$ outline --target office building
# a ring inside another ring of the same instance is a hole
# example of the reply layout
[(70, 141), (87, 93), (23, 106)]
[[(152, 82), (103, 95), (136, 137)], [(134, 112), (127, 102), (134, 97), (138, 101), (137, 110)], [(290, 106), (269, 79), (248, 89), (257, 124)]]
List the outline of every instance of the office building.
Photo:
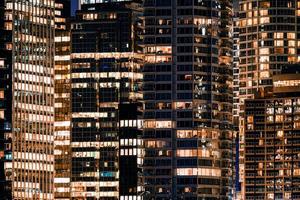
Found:
[(300, 76), (299, 65), (289, 65), (284, 67), (281, 74), (273, 76), (273, 97), (271, 97), (245, 101), (245, 193), (244, 200), (256, 199), (287, 199), (300, 199), (299, 183), (300, 179), (300, 147), (299, 143), (300, 133)]
[(140, 129), (142, 121), (138, 119), (140, 111), (139, 101), (143, 95), (139, 91), (141, 87), (139, 83), (142, 79), (140, 69), (142, 60), (141, 49), (138, 45), (140, 30), (139, 17), (141, 13), (141, 6), (139, 1), (120, 2), (90, 1), (81, 5), (81, 10), (76, 12), (76, 18), (72, 23), (72, 49), (71, 58), (72, 62), (71, 73), (72, 112), (71, 121), (71, 141), (72, 155), (71, 188), (71, 198), (78, 199), (103, 199), (107, 200), (122, 199), (137, 199), (137, 181), (138, 137), (141, 133)]
[(288, 63), (297, 62), (297, 26), (298, 6), (297, 1), (252, 1), (244, 0), (240, 2), (240, 11), (239, 15), (240, 21), (240, 91), (241, 104), (243, 100), (249, 98), (254, 98), (257, 90), (263, 88), (272, 87), (272, 75), (280, 72), (280, 67)]
[(54, 68), (55, 72), (54, 80), (55, 85), (54, 104), (55, 117), (54, 130), (54, 154), (55, 164), (54, 168), (55, 172), (54, 181), (54, 195), (55, 199), (61, 199), (68, 200), (71, 196), (70, 184), (71, 170), (71, 157), (72, 159), (70, 142), (71, 138), (71, 62), (70, 55), (71, 51), (70, 28), (70, 7), (71, 2), (68, 0), (55, 0), (55, 64)]
[(240, 111), (239, 98), (239, 51), (240, 53), (239, 46), (239, 2), (236, 0), (234, 0), (233, 9), (234, 9), (233, 26), (233, 128), (235, 140), (235, 152), (234, 150), (235, 156), (235, 182), (234, 186), (235, 199), (240, 199), (240, 196), (239, 198), (241, 188), (240, 187), (239, 165), (239, 147), (240, 149), (239, 140), (239, 121), (240, 117), (239, 115)]
[(15, 1), (7, 0), (0, 3), (1, 10), (0, 71), (0, 79), (1, 83), (0, 90), (0, 102), (1, 160), (1, 173), (0, 177), (1, 197), (8, 199), (53, 199), (53, 180), (54, 168), (53, 145), (54, 103), (54, 29), (54, 0), (40, 2), (34, 1)]
[[(0, 149), (0, 183), (1, 199), (54, 199), (54, 185), (56, 193), (60, 193), (71, 190), (65, 187), (65, 177), (70, 178), (70, 166), (62, 163), (69, 163), (68, 150), (58, 155), (66, 141), (66, 132), (70, 131), (70, 78), (65, 81), (65, 77), (70, 77), (70, 37), (66, 20), (70, 15), (70, 1), (62, 0), (52, 1), (20, 1), (16, 2), (9, 0), (1, 1), (0, 8), (1, 21), (0, 26), (1, 37), (0, 42)], [(54, 153), (56, 157), (56, 166), (54, 169)], [(68, 197), (63, 195), (57, 195), (61, 197)], [(56, 86), (54, 91), (54, 83)]]
[(235, 9), (233, 21), (234, 23), (233, 43), (233, 117), (234, 125), (238, 127), (239, 123), (239, 114), (240, 110), (239, 103), (239, 58), (240, 49), (239, 51), (239, 15), (238, 8), (233, 8)]
[(242, 188), (244, 188), (243, 182), (244, 178), (244, 152), (245, 141), (244, 134), (245, 130), (243, 129), (245, 122), (243, 116), (245, 99), (253, 99), (257, 94), (262, 93), (268, 95), (268, 92), (262, 92), (267, 90), (271, 94), (272, 82), (272, 76), (280, 72), (281, 66), (290, 63), (298, 62), (298, 43), (297, 39), (299, 3), (295, 0), (285, 1), (260, 1), (240, 0), (239, 22), (240, 34), (239, 38), (240, 42), (239, 84), (240, 128), (239, 132), (240, 142), (240, 178), (242, 182)]
[(239, 174), (240, 174), (239, 155), (239, 147), (240, 149), (239, 140), (239, 126), (240, 114), (239, 93), (239, 52), (240, 54), (239, 45), (239, 2), (238, 0), (234, 0), (233, 3), (234, 16), (233, 19), (233, 73), (233, 128), (235, 140), (235, 152), (234, 150), (235, 158), (235, 174), (234, 195), (234, 199), (241, 199), (241, 186), (240, 182), (241, 182)]
[(141, 187), (143, 199), (220, 199), (232, 199), (233, 175), (233, 156), (232, 152), (233, 146), (232, 115), (232, 49), (233, 45), (232, 36), (233, 19), (232, 2), (225, 0), (218, 1), (166, 0), (144, 0), (144, 44), (145, 61), (143, 69), (144, 80), (143, 84), (144, 106), (143, 121), (143, 141), (144, 145), (142, 167), (142, 180)]
[(11, 24), (12, 19), (8, 16), (11, 16), (11, 9), (10, 11), (6, 9), (5, 2), (1, 0), (0, 5), (0, 188), (1, 194), (4, 199), (12, 199), (11, 191), (12, 171), (12, 161), (11, 142), (12, 134), (11, 129), (12, 117), (11, 112), (12, 114), (12, 81), (11, 83), (12, 75), (11, 71), (12, 67), (12, 60), (11, 37)]

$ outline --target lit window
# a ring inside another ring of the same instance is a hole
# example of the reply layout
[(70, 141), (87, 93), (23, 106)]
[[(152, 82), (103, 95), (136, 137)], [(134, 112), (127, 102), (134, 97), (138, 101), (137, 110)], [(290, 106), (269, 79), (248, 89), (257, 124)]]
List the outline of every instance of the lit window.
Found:
[(0, 119), (4, 119), (4, 111), (2, 110), (0, 110)]
[(269, 71), (263, 71), (265, 72), (260, 72), (260, 78), (269, 78), (270, 76)]
[(4, 91), (0, 91), (0, 99), (3, 99), (4, 97)]
[[(290, 39), (295, 39), (295, 33), (287, 33), (287, 38)], [(298, 1), (298, 3), (299, 3), (299, 2)]]
[(262, 39), (266, 39), (267, 37), (267, 33), (263, 32), (265, 33), (261, 33), (261, 37)]
[(284, 132), (281, 130), (279, 131), (277, 131), (277, 137), (283, 137), (284, 136)]
[(269, 8), (270, 6), (270, 2), (268, 1), (264, 1), (260, 2), (260, 7), (263, 8)]
[(258, 65), (260, 66), (260, 70), (269, 70), (269, 64), (266, 63)]
[(283, 39), (284, 37), (284, 33), (274, 33), (274, 38), (277, 39)]
[(290, 40), (289, 39), (288, 44), (290, 47), (295, 47), (296, 43), (294, 40)]
[(276, 40), (275, 42), (275, 46), (284, 46), (284, 41), (282, 40)]
[(268, 10), (266, 9), (258, 11), (260, 12), (260, 16), (267, 16), (268, 14)]
[(254, 120), (252, 119), (254, 119), (253, 116), (248, 116), (247, 119), (248, 123), (253, 123)]
[(278, 122), (283, 122), (283, 115), (276, 115), (275, 121)]
[(220, 177), (221, 175), (221, 170), (219, 169), (202, 168), (201, 168), (178, 168), (177, 171), (177, 175), (182, 176), (193, 176), (197, 175), (198, 176), (213, 176)]
[(261, 48), (260, 50), (259, 48), (259, 53), (262, 54), (269, 54), (269, 48)]
[(172, 128), (172, 122), (170, 121), (156, 121), (156, 128)]
[(0, 68), (4, 68), (5, 66), (4, 60), (0, 60)]
[(295, 52), (295, 48), (289, 48), (288, 50), (288, 54), (295, 54), (296, 50)]

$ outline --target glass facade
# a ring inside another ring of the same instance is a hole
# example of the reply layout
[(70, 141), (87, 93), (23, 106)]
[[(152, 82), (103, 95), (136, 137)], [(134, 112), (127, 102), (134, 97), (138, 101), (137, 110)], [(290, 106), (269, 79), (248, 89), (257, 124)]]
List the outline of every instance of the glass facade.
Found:
[(12, 156), (13, 180), (12, 188), (13, 192), (13, 199), (54, 199), (53, 192), (54, 156), (53, 157), (54, 125), (54, 51), (55, 7), (54, 0), (45, 0), (41, 1), (33, 0), (20, 0), (14, 1), (6, 0), (7, 9), (12, 9), (12, 50), (13, 54), (12, 59), (13, 63), (12, 68), (13, 93), (12, 101), (13, 105), (12, 116), (12, 125), (13, 129), (12, 146), (13, 152)]
[(12, 75), (11, 71), (12, 69), (12, 63), (11, 34), (12, 27), (11, 10), (7, 9), (4, 1), (1, 1), (0, 4), (0, 186), (1, 196), (5, 199), (12, 199), (11, 191), (12, 171), (12, 148), (11, 144), (12, 134), (11, 124), (12, 120), (11, 110), (12, 106), (12, 81), (11, 83)]
[(103, 200), (128, 199), (137, 199), (137, 138), (140, 133), (141, 121), (138, 117), (140, 107), (136, 102), (141, 99), (142, 95), (139, 91), (141, 87), (138, 83), (143, 79), (140, 72), (142, 58), (140, 49), (137, 44), (139, 31), (138, 18), (141, 12), (138, 2), (120, 3), (92, 4), (82, 5), (82, 9), (76, 13), (76, 20), (72, 22), (72, 52), (71, 56), (72, 62), (71, 76), (72, 82), (71, 86), (72, 112), (71, 124), (72, 128), (71, 137), (72, 158), (71, 197), (78, 199), (99, 199)]
[(300, 105), (300, 85), (298, 83), (300, 79), (300, 70), (299, 65), (286, 65), (282, 67), (281, 73), (273, 76), (273, 97), (268, 98), (245, 101), (245, 162), (245, 199), (300, 199), (299, 185), (300, 175), (300, 165), (299, 161), (300, 153), (299, 145), (300, 125), (299, 121), (300, 117), (299, 111)]
[(131, 0), (80, 0), (80, 4), (92, 4), (105, 3), (109, 3), (120, 2), (129, 1), (133, 1)]
[(244, 106), (245, 99), (251, 99), (265, 94), (270, 95), (272, 86), (272, 76), (280, 72), (281, 66), (290, 63), (299, 62), (298, 53), (298, 26), (299, 10), (300, 6), (298, 1), (294, 0), (281, 1), (245, 0), (240, 0), (239, 23), (240, 60), (239, 65), (239, 89), (240, 123), (240, 130), (239, 134), (240, 140), (240, 160), (241, 166), (240, 171), (241, 181), (244, 181), (244, 167), (243, 167), (245, 151), (244, 152), (245, 142), (244, 128), (245, 122), (243, 118)]
[(289, 62), (297, 62), (297, 49), (298, 45), (297, 40), (297, 26), (298, 6), (297, 1), (249, 1), (245, 0), (240, 2), (240, 68), (240, 95), (243, 99), (248, 98), (253, 98), (258, 88), (272, 87), (272, 75), (279, 72), (281, 66)]
[(239, 123), (240, 115), (239, 117), (240, 112), (239, 95), (239, 55), (240, 51), (239, 46), (239, 2), (238, 0), (234, 0), (233, 9), (234, 9), (233, 26), (233, 112), (233, 128), (235, 139), (235, 152), (234, 150), (235, 158), (235, 185), (234, 183), (235, 188), (234, 191), (235, 195), (234, 199), (241, 199), (241, 192), (240, 194), (241, 189), (239, 171), (239, 147), (240, 149), (239, 140)]
[(78, 0), (80, 8), (72, 19), (70, 13), (71, 0), (0, 0), (0, 198), (20, 200), (24, 199), (129, 200), (204, 199), (215, 200), (246, 199), (300, 199), (299, 183), (300, 179), (300, 154), (298, 137), (300, 128), (300, 90), (299, 65), (285, 65), (299, 62), (298, 19), (300, 15), (300, 2), (296, 0), (86, 0)]
[(144, 44), (145, 61), (143, 69), (144, 78), (143, 83), (144, 104), (143, 123), (143, 146), (141, 188), (143, 199), (197, 199), (201, 198), (214, 199), (230, 199), (232, 194), (233, 169), (232, 158), (233, 139), (232, 124), (232, 48), (233, 44), (232, 37), (233, 17), (232, 2), (224, 0), (219, 1), (165, 0), (144, 0)]
[(55, 3), (55, 73), (54, 79), (55, 83), (54, 106), (55, 113), (54, 134), (54, 154), (55, 164), (54, 191), (55, 199), (60, 199), (65, 200), (70, 199), (71, 195), (70, 187), (71, 183), (70, 179), (71, 175), (71, 157), (72, 159), (70, 142), (71, 138), (71, 62), (70, 55), (71, 51), (70, 21), (69, 23), (70, 13), (70, 6), (71, 2), (68, 0), (56, 0)]
[(300, 177), (299, 146), (300, 125), (299, 121), (300, 117), (299, 113), (300, 103), (300, 98), (277, 98), (273, 99), (246, 100), (245, 111), (246, 116), (245, 121), (245, 141), (246, 145), (245, 150), (245, 200), (264, 199), (300, 199), (299, 183)]

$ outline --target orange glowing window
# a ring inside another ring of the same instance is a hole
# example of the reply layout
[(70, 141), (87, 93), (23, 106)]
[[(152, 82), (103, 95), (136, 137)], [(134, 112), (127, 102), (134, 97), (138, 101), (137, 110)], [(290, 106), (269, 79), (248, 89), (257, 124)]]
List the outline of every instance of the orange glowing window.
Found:
[(270, 1), (263, 1), (261, 2), (260, 3), (260, 7), (263, 8), (269, 8), (270, 6)]
[(4, 97), (4, 91), (0, 91), (0, 99), (3, 99)]

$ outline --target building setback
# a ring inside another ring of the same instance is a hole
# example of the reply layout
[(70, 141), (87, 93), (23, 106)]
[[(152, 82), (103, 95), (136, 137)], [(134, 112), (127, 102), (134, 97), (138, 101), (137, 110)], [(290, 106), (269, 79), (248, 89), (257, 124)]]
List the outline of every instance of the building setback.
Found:
[(71, 124), (72, 128), (71, 139), (72, 156), (71, 197), (78, 199), (123, 199), (137, 199), (137, 155), (138, 135), (141, 135), (141, 120), (138, 119), (141, 107), (138, 102), (143, 97), (139, 91), (141, 87), (139, 83), (142, 79), (140, 68), (142, 59), (141, 50), (137, 45), (139, 38), (139, 28), (138, 23), (141, 12), (141, 6), (139, 1), (119, 2), (95, 2), (83, 2), (80, 9), (76, 14), (76, 18), (72, 23), (72, 52), (71, 56), (72, 62), (71, 76), (72, 82), (72, 113)]
[(300, 193), (299, 187), (300, 177), (300, 93), (300, 82), (299, 65), (290, 65), (284, 68), (281, 75), (273, 75), (273, 90), (274, 96), (258, 99), (245, 101), (245, 183), (245, 200), (264, 199), (300, 199)]
[(232, 117), (232, 22), (233, 13), (231, 1), (223, 0), (219, 1), (165, 0), (144, 0), (144, 44), (145, 61), (143, 69), (144, 120), (143, 137), (144, 148), (142, 170), (142, 181), (141, 186), (145, 199), (197, 199), (201, 198), (214, 199), (228, 199), (232, 198), (233, 160), (232, 150), (233, 146)]
[(244, 108), (244, 101), (247, 99), (251, 99), (255, 98), (256, 94), (262, 91), (269, 91), (272, 87), (272, 76), (280, 72), (281, 66), (290, 63), (299, 62), (298, 53), (299, 53), (298, 40), (298, 18), (299, 6), (298, 1), (294, 0), (288, 1), (278, 1), (240, 0), (239, 19), (239, 37), (240, 47), (239, 78), (239, 92), (240, 130), (239, 134), (240, 140), (240, 178), (242, 182), (242, 193), (244, 193), (244, 163), (245, 145), (244, 128), (245, 122), (243, 116)]

